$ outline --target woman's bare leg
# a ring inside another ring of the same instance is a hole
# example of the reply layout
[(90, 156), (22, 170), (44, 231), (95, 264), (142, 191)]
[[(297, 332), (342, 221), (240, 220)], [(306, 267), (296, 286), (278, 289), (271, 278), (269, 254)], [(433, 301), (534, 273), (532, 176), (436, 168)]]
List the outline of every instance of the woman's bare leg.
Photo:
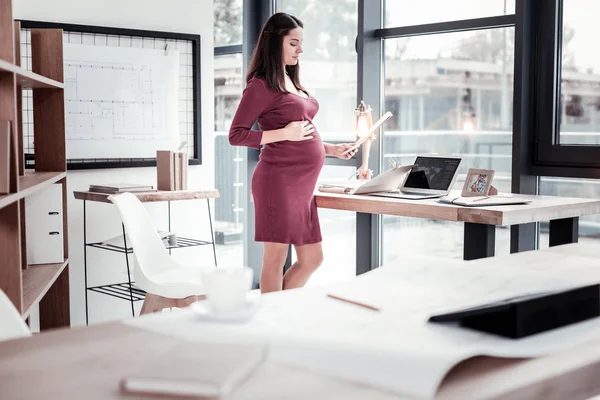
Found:
[(266, 242), (264, 244), (262, 269), (260, 279), (260, 287), (261, 293), (264, 293), (276, 291), (281, 291), (283, 287), (283, 269), (287, 255), (289, 244)]
[(294, 245), (298, 259), (288, 270), (283, 278), (283, 290), (303, 287), (311, 276), (323, 262), (323, 258), (322, 243), (314, 243), (316, 244)]

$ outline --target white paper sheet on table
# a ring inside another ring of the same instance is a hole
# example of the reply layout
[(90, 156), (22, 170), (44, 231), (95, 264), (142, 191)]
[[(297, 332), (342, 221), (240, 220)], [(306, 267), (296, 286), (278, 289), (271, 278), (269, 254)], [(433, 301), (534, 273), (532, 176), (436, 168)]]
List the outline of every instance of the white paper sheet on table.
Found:
[[(559, 276), (538, 271), (526, 272), (506, 266), (495, 267), (444, 261), (435, 258), (418, 257), (404, 259), (401, 266), (380, 268), (351, 281), (319, 288), (298, 290), (262, 296), (260, 311), (248, 324), (201, 323), (191, 311), (138, 319), (127, 322), (132, 325), (191, 340), (224, 342), (269, 342), (269, 359), (336, 377), (373, 386), (386, 391), (423, 398), (432, 397), (447, 372), (459, 362), (476, 355), (486, 355), (502, 357), (530, 357), (550, 354), (600, 336), (600, 318), (518, 340), (513, 340), (450, 326), (425, 322), (432, 314), (522, 294), (570, 287), (600, 281), (598, 273), (585, 274), (585, 278)], [(381, 313), (325, 297), (326, 292), (380, 307)]]

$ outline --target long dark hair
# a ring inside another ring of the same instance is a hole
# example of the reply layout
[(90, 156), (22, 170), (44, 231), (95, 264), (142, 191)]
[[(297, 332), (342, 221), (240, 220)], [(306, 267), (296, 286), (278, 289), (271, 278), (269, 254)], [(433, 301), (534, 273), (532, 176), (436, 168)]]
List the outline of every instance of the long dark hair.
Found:
[[(246, 79), (246, 83), (255, 77), (261, 78), (265, 81), (268, 87), (278, 92), (288, 92), (285, 85), (285, 76), (282, 68), (283, 60), (282, 50), (283, 46), (283, 38), (292, 30), (299, 27), (303, 29), (303, 23), (295, 17), (286, 13), (280, 12), (273, 15), (267, 20), (262, 29), (255, 49), (252, 58)], [(299, 63), (295, 65), (286, 65), (285, 69), (295, 87), (299, 90), (304, 91), (304, 87), (299, 83)]]

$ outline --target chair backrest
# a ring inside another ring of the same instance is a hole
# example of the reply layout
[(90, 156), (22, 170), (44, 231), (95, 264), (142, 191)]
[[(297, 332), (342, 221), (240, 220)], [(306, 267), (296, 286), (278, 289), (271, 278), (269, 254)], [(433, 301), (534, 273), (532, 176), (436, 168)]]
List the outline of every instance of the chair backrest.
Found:
[[(174, 264), (167, 251), (153, 222), (151, 217), (139, 199), (134, 195), (130, 193), (124, 193), (107, 197), (116, 207), (119, 212), (127, 233), (128, 242), (127, 244), (133, 248), (134, 255), (137, 262), (134, 271), (134, 278), (139, 284), (144, 278), (152, 280), (152, 276), (171, 268)], [(138, 269), (145, 277), (140, 277), (136, 276)]]
[(5, 340), (23, 337), (30, 336), (31, 332), (19, 313), (10, 300), (1, 289), (0, 292), (0, 340)]

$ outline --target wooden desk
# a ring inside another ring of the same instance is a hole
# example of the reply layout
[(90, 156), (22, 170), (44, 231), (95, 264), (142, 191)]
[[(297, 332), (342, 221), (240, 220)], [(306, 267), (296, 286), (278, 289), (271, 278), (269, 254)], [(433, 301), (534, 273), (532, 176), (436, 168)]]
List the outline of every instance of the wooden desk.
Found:
[[(96, 326), (54, 331), (19, 340), (0, 342), (0, 398), (13, 400), (46, 398), (75, 399), (141, 399), (145, 397), (123, 396), (118, 393), (118, 382), (121, 377), (144, 367), (160, 353), (168, 357), (168, 350), (187, 342), (180, 339), (115, 322)], [(600, 333), (598, 339), (551, 356), (523, 360), (480, 357), (465, 361), (452, 370), (444, 380), (435, 399), (554, 399), (583, 400), (600, 393)], [(262, 399), (367, 399), (380, 400), (407, 399), (364, 386), (268, 361), (246, 382), (228, 400)], [(551, 257), (554, 252), (573, 255), (573, 262), (595, 256), (595, 251), (579, 251), (576, 244), (553, 249), (498, 257), (492, 260), (514, 260), (525, 268), (524, 259)], [(479, 260), (483, 269), (487, 260)], [(182, 370), (191, 366), (181, 365)]]
[[(208, 189), (206, 190), (167, 191), (157, 191), (133, 193), (142, 202), (155, 202), (174, 201), (217, 198), (220, 197), (219, 191), (215, 189)], [(85, 191), (74, 191), (74, 197), (79, 200), (110, 203), (108, 199), (110, 194)]]
[[(130, 301), (132, 316), (135, 316), (134, 302), (144, 300), (145, 292), (133, 287), (131, 279), (131, 270), (128, 255), (134, 251), (127, 244), (124, 225), (122, 225), (123, 237), (123, 247), (105, 246), (101, 242), (93, 243), (87, 243), (87, 210), (86, 205), (87, 201), (112, 204), (108, 198), (111, 194), (86, 191), (73, 191), (75, 199), (83, 200), (83, 226), (84, 260), (85, 297), (86, 313), (86, 325), (89, 321), (88, 308), (88, 290), (104, 294), (121, 299)], [(163, 191), (140, 192), (133, 193), (142, 203), (159, 202), (167, 202), (168, 208), (168, 231), (171, 231), (171, 201), (177, 201), (206, 199), (211, 239), (210, 241), (185, 238), (178, 237), (178, 244), (167, 247), (170, 253), (172, 248), (197, 246), (202, 245), (212, 245), (215, 267), (217, 264), (217, 260), (213, 227), (210, 206), (210, 199), (220, 197), (219, 191), (214, 189), (201, 190)], [(124, 253), (126, 262), (128, 281), (114, 284), (88, 287), (87, 274), (87, 247), (92, 247)]]
[(550, 245), (552, 246), (578, 242), (579, 217), (589, 215), (600, 214), (600, 199), (588, 199), (514, 194), (515, 197), (531, 200), (531, 204), (481, 207), (465, 207), (441, 203), (436, 199), (411, 200), (361, 195), (350, 195), (315, 192), (317, 207), (374, 214), (390, 215), (460, 222), (464, 222), (464, 235), (463, 258), (469, 260), (494, 256), (495, 242), (495, 227), (530, 223), (550, 220)]

